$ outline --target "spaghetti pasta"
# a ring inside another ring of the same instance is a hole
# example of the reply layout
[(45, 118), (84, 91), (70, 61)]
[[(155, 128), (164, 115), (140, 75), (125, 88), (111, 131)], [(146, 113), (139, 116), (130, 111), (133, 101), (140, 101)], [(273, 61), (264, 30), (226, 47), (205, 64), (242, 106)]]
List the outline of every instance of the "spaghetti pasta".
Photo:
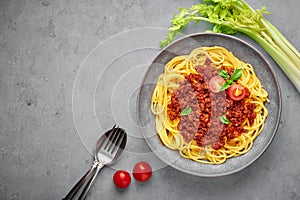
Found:
[[(264, 104), (268, 101), (268, 94), (263, 88), (251, 65), (240, 60), (224, 47), (216, 46), (212, 47), (202, 47), (194, 49), (189, 55), (176, 56), (167, 63), (163, 72), (159, 77), (152, 95), (151, 106), (151, 111), (156, 117), (156, 131), (163, 144), (171, 149), (178, 150), (181, 156), (201, 163), (212, 164), (220, 164), (225, 162), (229, 158), (235, 157), (244, 154), (250, 150), (254, 141), (264, 128), (264, 124), (268, 111)], [(216, 94), (210, 90), (208, 82), (218, 71), (224, 70), (230, 74), (236, 69), (241, 69), (243, 75), (235, 82), (246, 89), (247, 95), (242, 101), (234, 101), (229, 98), (226, 91), (220, 92)], [(222, 123), (219, 119), (222, 114), (232, 120), (227, 124)], [(182, 116), (181, 113), (187, 106), (191, 107), (192, 112)]]

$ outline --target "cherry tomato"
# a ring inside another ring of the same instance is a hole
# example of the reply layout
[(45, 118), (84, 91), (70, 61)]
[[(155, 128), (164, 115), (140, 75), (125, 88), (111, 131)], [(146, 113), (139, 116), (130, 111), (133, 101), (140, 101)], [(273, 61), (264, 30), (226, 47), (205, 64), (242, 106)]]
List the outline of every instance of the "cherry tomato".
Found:
[(243, 86), (236, 84), (231, 85), (227, 90), (227, 93), (232, 100), (237, 101), (238, 101), (244, 98), (246, 93), (245, 88)]
[(211, 78), (209, 82), (209, 87), (212, 92), (216, 93), (220, 92), (221, 88), (223, 85), (225, 81), (222, 77), (218, 76), (215, 76)]
[(136, 163), (133, 169), (133, 175), (136, 180), (140, 182), (145, 182), (149, 180), (151, 178), (152, 174), (152, 168), (148, 162), (140, 162)]
[(129, 173), (127, 171), (123, 170), (120, 170), (116, 171), (113, 177), (114, 185), (115, 183), (116, 187), (123, 189), (128, 187), (130, 185), (131, 181), (131, 177)]

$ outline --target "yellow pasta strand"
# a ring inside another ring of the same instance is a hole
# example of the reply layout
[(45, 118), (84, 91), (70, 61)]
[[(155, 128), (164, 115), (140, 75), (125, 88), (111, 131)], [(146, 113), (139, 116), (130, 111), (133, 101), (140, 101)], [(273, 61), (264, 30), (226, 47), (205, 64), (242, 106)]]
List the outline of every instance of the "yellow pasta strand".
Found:
[[(194, 49), (189, 55), (176, 56), (165, 65), (164, 73), (160, 75), (157, 81), (156, 86), (153, 92), (151, 103), (151, 111), (156, 117), (156, 131), (162, 142), (166, 146), (171, 149), (178, 150), (181, 156), (195, 161), (200, 163), (209, 164), (223, 164), (227, 159), (245, 154), (252, 148), (254, 140), (262, 131), (264, 127), (264, 123), (268, 115), (268, 110), (263, 103), (268, 102), (268, 93), (263, 88), (259, 80), (255, 74), (253, 67), (248, 63), (244, 63), (234, 56), (231, 52), (224, 48), (219, 46), (215, 46), (213, 47), (203, 47)], [(238, 84), (248, 88), (250, 92), (249, 102), (256, 105), (255, 111), (256, 117), (251, 125), (247, 118), (243, 125), (246, 132), (239, 136), (229, 141), (226, 141), (224, 147), (216, 150), (209, 146), (202, 147), (198, 146), (194, 140), (186, 144), (178, 129), (179, 119), (171, 120), (170, 119), (167, 113), (167, 106), (170, 102), (172, 93), (178, 88), (180, 83), (184, 80), (184, 76), (192, 73), (197, 74), (196, 66), (201, 66), (205, 65), (206, 58), (209, 58), (217, 68), (225, 67), (225, 69), (233, 69), (242, 68), (242, 77), (238, 80)]]

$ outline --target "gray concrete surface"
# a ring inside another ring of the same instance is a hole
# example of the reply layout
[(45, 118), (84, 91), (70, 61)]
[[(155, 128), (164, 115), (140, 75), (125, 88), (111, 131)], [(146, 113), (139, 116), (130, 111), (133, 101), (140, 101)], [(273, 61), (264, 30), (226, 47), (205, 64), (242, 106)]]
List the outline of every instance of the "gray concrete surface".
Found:
[[(91, 152), (93, 143), (99, 132), (108, 129), (115, 122), (128, 131), (129, 139), (126, 151), (119, 162), (112, 166), (103, 169), (97, 179), (88, 199), (140, 199), (166, 199), (269, 200), (300, 200), (300, 130), (299, 115), (300, 99), (296, 90), (274, 62), (256, 43), (241, 34), (236, 36), (249, 42), (263, 52), (273, 66), (280, 84), (282, 95), (282, 116), (278, 132), (272, 144), (259, 160), (241, 172), (228, 176), (217, 178), (202, 178), (179, 172), (156, 159), (144, 142), (138, 130), (135, 112), (135, 99), (140, 82), (148, 64), (158, 51), (158, 41), (163, 37), (171, 19), (179, 7), (188, 7), (198, 1), (160, 0), (145, 1), (141, 0), (124, 1), (84, 0), (0, 0), (0, 171), (0, 199), (46, 199), (61, 199), (90, 166), (92, 161)], [(253, 7), (258, 8), (265, 5), (272, 13), (266, 17), (280, 29), (285, 36), (300, 50), (300, 28), (299, 14), (300, 0), (272, 1), (248, 1)], [(116, 189), (111, 179), (116, 169), (131, 170), (135, 161), (146, 160), (152, 163), (154, 170), (152, 179), (143, 185), (133, 180), (130, 187), (122, 191)], [(190, 26), (186, 34), (204, 31), (208, 24), (200, 26)]]

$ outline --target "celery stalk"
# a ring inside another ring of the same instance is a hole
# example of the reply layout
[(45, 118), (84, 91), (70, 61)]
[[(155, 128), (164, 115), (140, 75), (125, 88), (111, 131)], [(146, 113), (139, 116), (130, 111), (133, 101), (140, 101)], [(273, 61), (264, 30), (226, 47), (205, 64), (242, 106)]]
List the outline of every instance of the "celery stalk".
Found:
[(193, 6), (189, 9), (185, 9), (181, 8), (179, 13), (175, 15), (171, 22), (172, 26), (169, 29), (166, 39), (161, 41), (161, 48), (165, 47), (175, 39), (176, 35), (180, 33), (185, 28), (187, 24), (193, 21), (197, 22), (204, 21), (214, 24), (213, 31), (218, 33), (233, 34), (240, 32), (249, 36), (265, 49), (265, 50), (274, 60), (291, 81), (300, 93), (300, 53), (282, 34), (275, 26), (266, 19), (262, 14), (268, 14), (264, 6), (259, 10), (255, 10), (243, 0), (204, 0), (203, 4), (199, 3)]

